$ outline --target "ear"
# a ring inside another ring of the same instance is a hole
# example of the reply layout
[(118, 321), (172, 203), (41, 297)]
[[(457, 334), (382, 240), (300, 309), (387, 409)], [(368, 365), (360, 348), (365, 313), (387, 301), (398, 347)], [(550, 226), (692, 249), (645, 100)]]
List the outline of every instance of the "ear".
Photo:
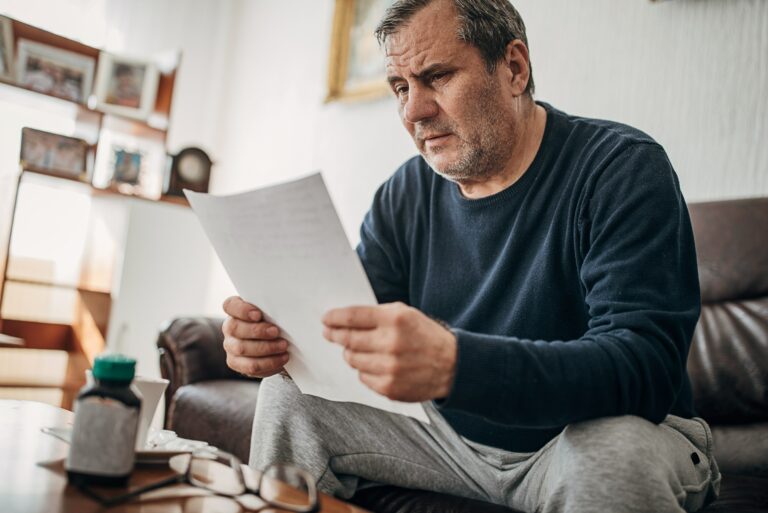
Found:
[(528, 49), (521, 39), (516, 39), (507, 44), (502, 62), (506, 77), (509, 81), (514, 96), (519, 96), (524, 94), (530, 77), (529, 54)]

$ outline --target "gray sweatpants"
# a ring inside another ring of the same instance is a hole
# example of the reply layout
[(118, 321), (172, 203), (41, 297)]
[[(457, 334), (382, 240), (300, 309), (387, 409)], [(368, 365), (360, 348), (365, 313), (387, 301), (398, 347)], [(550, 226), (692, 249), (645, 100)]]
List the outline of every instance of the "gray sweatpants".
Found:
[(711, 452), (711, 434), (704, 420), (668, 416), (660, 426), (635, 416), (610, 417), (573, 424), (535, 453), (513, 453), (469, 441), (456, 433), (430, 402), (425, 404), (431, 424), (351, 403), (337, 403), (300, 393), (291, 379), (283, 375), (263, 380), (258, 398), (251, 445), (250, 465), (259, 470), (274, 462), (293, 463), (306, 469), (317, 478), (320, 490), (347, 499), (360, 487), (379, 483), (440, 492), (492, 502), (528, 512), (664, 512), (696, 511), (714, 498), (719, 490), (720, 475)]

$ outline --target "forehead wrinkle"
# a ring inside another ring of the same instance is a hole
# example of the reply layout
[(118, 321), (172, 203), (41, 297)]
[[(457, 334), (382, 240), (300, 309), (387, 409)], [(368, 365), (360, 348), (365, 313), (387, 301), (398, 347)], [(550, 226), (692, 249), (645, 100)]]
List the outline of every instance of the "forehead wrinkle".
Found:
[[(386, 67), (388, 75), (399, 75), (406, 74), (410, 76), (418, 77), (423, 70), (433, 66), (447, 64), (455, 58), (455, 52), (450, 50), (446, 42), (438, 40), (430, 40), (425, 34), (413, 39), (411, 44), (397, 42), (387, 46), (386, 59)], [(462, 44), (458, 40), (454, 39), (453, 44)]]

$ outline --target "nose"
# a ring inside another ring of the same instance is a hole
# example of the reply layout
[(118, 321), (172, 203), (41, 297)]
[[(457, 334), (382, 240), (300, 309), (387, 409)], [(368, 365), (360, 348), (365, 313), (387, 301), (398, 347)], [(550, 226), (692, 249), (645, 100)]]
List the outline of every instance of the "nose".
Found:
[(403, 108), (403, 116), (405, 121), (409, 123), (416, 123), (435, 116), (438, 114), (439, 108), (433, 96), (429, 90), (425, 88), (417, 86), (410, 86), (408, 93), (408, 98)]

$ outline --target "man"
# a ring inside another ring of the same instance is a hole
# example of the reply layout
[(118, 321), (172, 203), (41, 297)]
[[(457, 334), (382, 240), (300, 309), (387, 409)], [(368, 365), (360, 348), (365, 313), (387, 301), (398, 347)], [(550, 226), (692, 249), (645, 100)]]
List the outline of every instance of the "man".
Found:
[[(424, 402), (431, 424), (353, 404), (335, 403), (300, 394), (289, 377), (277, 376), (262, 383), (253, 430), (251, 465), (261, 467), (275, 461), (291, 461), (311, 471), (324, 491), (348, 498), (358, 487), (381, 483), (443, 492), (490, 501), (526, 511), (694, 511), (713, 498), (720, 476), (711, 457), (709, 427), (693, 415), (690, 385), (685, 368), (688, 348), (699, 313), (700, 302), (692, 231), (674, 171), (660, 146), (643, 133), (621, 124), (569, 116), (532, 98), (533, 86), (525, 29), (518, 13), (506, 0), (398, 0), (376, 31), (386, 51), (388, 81), (399, 102), (400, 117), (422, 156), (409, 160), (379, 189), (362, 226), (358, 253), (381, 305), (370, 307), (340, 305), (323, 317), (325, 339), (345, 346), (344, 357), (368, 387), (392, 399)], [(287, 344), (254, 306), (232, 297), (225, 302), (224, 344), (230, 367), (245, 374), (264, 377), (279, 373), (288, 360)]]

